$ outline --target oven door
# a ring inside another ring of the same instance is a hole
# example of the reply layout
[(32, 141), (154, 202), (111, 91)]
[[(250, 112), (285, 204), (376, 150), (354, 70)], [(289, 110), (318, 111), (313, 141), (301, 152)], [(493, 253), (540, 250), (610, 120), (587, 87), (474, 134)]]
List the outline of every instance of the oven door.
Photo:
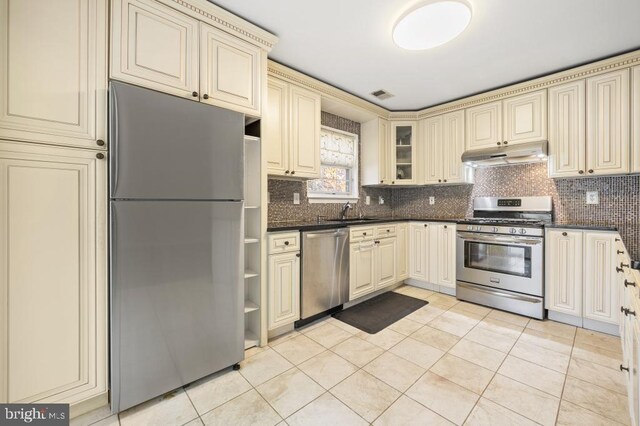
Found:
[(457, 280), (532, 295), (543, 297), (543, 237), (534, 237), (458, 232), (456, 249), (457, 269)]

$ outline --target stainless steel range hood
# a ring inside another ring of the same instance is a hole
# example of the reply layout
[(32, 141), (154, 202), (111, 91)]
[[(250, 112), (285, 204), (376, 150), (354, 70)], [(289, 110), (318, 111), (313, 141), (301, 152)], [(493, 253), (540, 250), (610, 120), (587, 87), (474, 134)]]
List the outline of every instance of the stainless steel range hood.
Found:
[(504, 145), (491, 148), (465, 151), (462, 155), (461, 160), (467, 165), (474, 167), (485, 167), (546, 161), (548, 141), (539, 141), (537, 142), (531, 142), (513, 145)]

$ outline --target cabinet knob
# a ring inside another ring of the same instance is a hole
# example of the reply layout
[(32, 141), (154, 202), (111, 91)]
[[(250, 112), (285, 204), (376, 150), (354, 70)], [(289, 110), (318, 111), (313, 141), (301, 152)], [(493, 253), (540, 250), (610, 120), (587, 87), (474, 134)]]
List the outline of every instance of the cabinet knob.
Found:
[(425, 229), (427, 226), (428, 228), (428, 224), (424, 224)]
[(445, 178), (444, 180), (445, 184), (447, 181)]
[(300, 258), (298, 257), (300, 257), (300, 253), (296, 253), (296, 257)]
[(204, 94), (203, 97), (204, 100), (209, 99), (209, 95), (208, 94)]
[(291, 173), (289, 174), (294, 175), (295, 173), (295, 171), (291, 171)]
[(390, 229), (387, 229), (386, 232), (389, 233), (390, 233)]
[(362, 235), (365, 236), (368, 234), (365, 232), (363, 232)]
[(622, 241), (618, 238), (613, 239), (617, 242)]
[(620, 268), (629, 267), (629, 264), (624, 264), (622, 261), (620, 264)]
[(616, 254), (624, 254), (624, 251), (619, 250), (615, 251), (618, 253)]
[(508, 144), (508, 141), (504, 141), (503, 144), (506, 145)]
[(395, 181), (392, 181), (392, 184), (395, 184)]
[(97, 153), (96, 156), (97, 159), (101, 160), (105, 158), (105, 155), (102, 153)]
[(629, 368), (627, 367), (623, 367), (623, 366), (621, 363), (619, 367), (620, 369), (620, 371), (625, 371), (629, 372)]
[(447, 229), (447, 225), (444, 225), (444, 229)]
[(439, 184), (441, 181), (441, 179), (438, 179)]
[(198, 97), (198, 93), (197, 91), (193, 91), (192, 94), (193, 97)]
[(616, 267), (615, 270), (616, 268), (616, 272), (620, 273), (624, 271), (622, 268)]
[(591, 174), (595, 172), (594, 171), (593, 169), (589, 169), (588, 172), (589, 173)]
[(100, 146), (104, 146), (105, 144), (104, 140), (98, 139), (96, 142), (97, 145)]
[(381, 184), (384, 183), (384, 180), (381, 180), (380, 182)]
[(380, 241), (374, 241), (375, 244), (380, 244)]
[(579, 170), (578, 173), (580, 174), (584, 174), (584, 171), (583, 170)]
[(629, 286), (636, 287), (636, 286), (635, 282), (631, 282), (625, 279), (624, 282), (624, 286), (627, 287)]
[(567, 236), (567, 232), (562, 232), (562, 236)]
[(289, 244), (289, 241), (285, 241), (284, 244), (286, 246), (290, 245)]
[(287, 170), (286, 169), (285, 174), (289, 174), (290, 172), (291, 171)]
[(501, 145), (501, 142), (497, 142), (497, 145)]

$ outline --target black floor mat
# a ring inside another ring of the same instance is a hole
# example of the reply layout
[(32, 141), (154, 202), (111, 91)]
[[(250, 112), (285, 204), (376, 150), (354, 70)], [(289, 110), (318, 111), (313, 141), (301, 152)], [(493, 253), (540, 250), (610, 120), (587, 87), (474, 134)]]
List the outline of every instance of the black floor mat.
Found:
[(375, 334), (409, 314), (429, 303), (429, 302), (394, 292), (388, 292), (382, 294), (349, 308), (333, 314), (333, 317), (339, 320), (370, 334)]

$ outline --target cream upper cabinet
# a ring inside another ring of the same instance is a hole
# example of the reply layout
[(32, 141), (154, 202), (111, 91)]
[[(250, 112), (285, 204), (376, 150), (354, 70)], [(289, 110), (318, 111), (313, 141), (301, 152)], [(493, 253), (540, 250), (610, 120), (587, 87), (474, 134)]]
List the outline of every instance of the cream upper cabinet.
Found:
[(318, 178), (320, 174), (320, 155), (321, 101), (320, 95), (316, 93), (274, 78), (268, 78), (268, 104), (265, 114), (265, 138), (267, 149), (267, 170), (270, 175), (304, 178)]
[(619, 324), (620, 309), (619, 298), (619, 290), (616, 285), (616, 263), (615, 234), (606, 232), (585, 232), (584, 237), (584, 318), (615, 324)]
[(269, 277), (268, 280), (268, 296), (269, 300), (268, 305), (268, 329), (272, 330), (279, 327), (293, 323), (300, 318), (300, 310), (299, 306), (300, 292), (300, 252), (287, 252), (285, 253), (269, 255), (268, 260)]
[(444, 173), (444, 165), (442, 159), (442, 154), (445, 149), (444, 145), (443, 122), (443, 116), (440, 115), (421, 120), (420, 125), (420, 136), (423, 147), (423, 166), (424, 170), (423, 174), (424, 178), (423, 184), (436, 184), (442, 182)]
[(400, 223), (397, 227), (397, 247), (396, 245), (397, 276), (398, 282), (409, 277), (409, 259), (408, 255), (409, 245), (409, 223)]
[(545, 140), (547, 139), (547, 94), (546, 89), (509, 98), (503, 101), (504, 121), (503, 130), (503, 144), (510, 143), (520, 143)]
[(0, 0), (0, 86), (0, 138), (101, 149), (100, 143), (106, 140), (107, 38), (107, 0), (28, 0)]
[(290, 175), (305, 178), (316, 178), (320, 176), (320, 139), (321, 117), (321, 98), (319, 94), (297, 86), (291, 85), (290, 90), (290, 132), (289, 130), (291, 149)]
[(410, 278), (428, 282), (429, 276), (429, 225), (425, 223), (409, 223), (409, 274)]
[(107, 218), (107, 159), (96, 159), (96, 151), (24, 143), (0, 142), (0, 227), (0, 317), (0, 402), (23, 403), (71, 403), (71, 416), (107, 404), (108, 380), (107, 341), (108, 337), (107, 246), (106, 230)]
[(261, 88), (260, 75), (257, 71), (261, 69), (261, 49), (204, 23), (200, 23), (200, 94), (203, 102), (223, 107), (234, 105), (236, 110), (253, 115), (260, 115), (261, 107), (261, 99), (260, 92)]
[(396, 260), (397, 250), (397, 237), (392, 237), (390, 238), (383, 238), (374, 242), (377, 246), (375, 251), (376, 277), (376, 289), (382, 288), (396, 283), (397, 275), (397, 264)]
[(546, 233), (545, 243), (546, 269), (545, 290), (546, 296), (545, 300), (546, 308), (550, 310), (579, 317), (582, 316), (583, 282), (583, 231), (549, 229)]
[(585, 80), (579, 80), (549, 88), (548, 110), (549, 114), (549, 146), (548, 173), (550, 177), (562, 177), (583, 175), (585, 171), (586, 151), (586, 136), (585, 107), (586, 103), (585, 86)]
[(463, 164), (461, 160), (465, 142), (464, 111), (460, 110), (450, 113), (425, 119), (420, 122), (420, 129), (419, 133), (423, 150), (423, 183), (428, 184), (453, 183), (472, 183), (473, 171)]
[(354, 300), (375, 290), (376, 282), (376, 270), (374, 250), (376, 245), (373, 240), (356, 243), (350, 243), (350, 269), (349, 292), (349, 300)]
[(416, 131), (416, 122), (412, 121), (403, 121), (401, 122), (391, 122), (391, 142), (392, 146), (391, 153), (391, 172), (394, 174), (391, 177), (391, 184), (395, 185), (410, 184), (416, 184), (418, 181), (418, 173), (416, 160), (417, 156), (416, 143), (417, 138)]
[(631, 172), (636, 173), (640, 173), (640, 66), (632, 67), (632, 88), (631, 109), (632, 113), (631, 124), (632, 157), (631, 168)]
[(289, 147), (290, 147), (288, 134), (289, 130), (288, 106), (289, 102), (289, 85), (276, 79), (268, 79), (267, 89), (267, 110), (264, 116), (266, 123), (263, 127), (266, 133), (264, 137), (266, 144), (267, 169), (270, 174), (284, 175), (289, 163)]
[(629, 139), (629, 69), (623, 69), (587, 79), (587, 136), (586, 171), (588, 175), (595, 175), (629, 173), (630, 160), (629, 155), (630, 148)]
[(391, 184), (392, 178), (390, 171), (390, 124), (388, 120), (379, 117), (361, 124), (361, 139), (360, 143), (362, 148), (360, 152), (361, 160), (360, 168), (361, 172), (362, 185), (386, 185)]
[(484, 104), (466, 109), (466, 140), (465, 149), (470, 150), (494, 147), (502, 142), (502, 101), (498, 101)]
[(430, 264), (428, 281), (437, 285), (451, 288), (455, 288), (456, 284), (456, 223), (429, 223), (431, 236), (428, 243), (430, 247)]
[(547, 99), (546, 90), (542, 90), (512, 97), (503, 100), (479, 105), (466, 109), (466, 149), (469, 150), (496, 147), (506, 144), (514, 144), (547, 139)]
[(199, 21), (185, 15), (154, 0), (112, 0), (111, 77), (120, 80), (179, 96), (198, 100), (199, 80), (199, 54), (198, 50), (199, 32)]

